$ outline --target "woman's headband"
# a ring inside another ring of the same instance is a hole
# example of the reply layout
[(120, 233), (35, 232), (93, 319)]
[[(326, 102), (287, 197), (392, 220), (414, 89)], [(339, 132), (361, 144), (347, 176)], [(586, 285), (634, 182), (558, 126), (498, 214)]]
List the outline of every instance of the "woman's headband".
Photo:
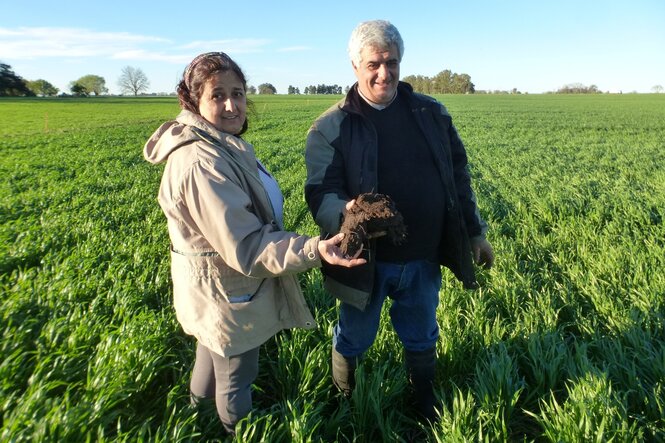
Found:
[(204, 53), (197, 56), (192, 60), (186, 69), (184, 74), (184, 78), (185, 84), (190, 91), (191, 89), (191, 81), (190, 77), (194, 68), (201, 62), (201, 60), (213, 57), (218, 57), (222, 59), (227, 62), (230, 61), (229, 56), (223, 52), (207, 52), (209, 53)]

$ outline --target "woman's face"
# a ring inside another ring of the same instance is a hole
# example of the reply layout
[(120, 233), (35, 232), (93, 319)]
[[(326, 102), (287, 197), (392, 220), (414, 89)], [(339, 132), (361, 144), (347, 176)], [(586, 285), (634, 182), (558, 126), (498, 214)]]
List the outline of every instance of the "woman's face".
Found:
[(245, 90), (241, 81), (235, 73), (230, 71), (219, 72), (215, 74), (204, 84), (204, 88), (199, 101), (199, 114), (219, 130), (231, 134), (236, 135), (241, 132), (243, 126), (246, 118), (246, 110), (247, 106)]

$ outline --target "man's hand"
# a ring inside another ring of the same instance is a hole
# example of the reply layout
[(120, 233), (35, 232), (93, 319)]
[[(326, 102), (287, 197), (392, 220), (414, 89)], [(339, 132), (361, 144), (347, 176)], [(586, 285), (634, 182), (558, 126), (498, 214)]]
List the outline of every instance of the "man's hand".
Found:
[(349, 201), (348, 201), (345, 206), (344, 214), (352, 208), (355, 203), (355, 201), (357, 200), (353, 199)]
[(482, 266), (487, 269), (491, 268), (494, 262), (494, 254), (493, 249), (491, 245), (485, 238), (481, 237), (476, 237), (471, 240), (471, 247), (475, 263)]

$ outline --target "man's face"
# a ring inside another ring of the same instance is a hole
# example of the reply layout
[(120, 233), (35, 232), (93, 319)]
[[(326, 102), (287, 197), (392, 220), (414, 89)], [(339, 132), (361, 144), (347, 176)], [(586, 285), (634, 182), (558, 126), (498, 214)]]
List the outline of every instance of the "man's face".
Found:
[(361, 52), (361, 61), (359, 66), (352, 65), (356, 76), (361, 93), (368, 99), (377, 104), (387, 104), (393, 99), (398, 85), (400, 64), (398, 51), (396, 45), (392, 45), (387, 49), (380, 49), (373, 47), (364, 47)]

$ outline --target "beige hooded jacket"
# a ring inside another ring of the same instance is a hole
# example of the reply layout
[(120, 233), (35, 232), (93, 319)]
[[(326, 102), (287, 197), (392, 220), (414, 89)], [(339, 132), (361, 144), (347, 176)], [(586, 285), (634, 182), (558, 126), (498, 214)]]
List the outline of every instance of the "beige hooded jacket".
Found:
[(154, 164), (166, 162), (158, 197), (159, 204), (166, 216), (171, 243), (171, 265), (176, 315), (185, 332), (194, 336), (202, 344), (223, 357), (237, 355), (260, 345), (282, 329), (297, 327), (315, 328), (315, 321), (307, 306), (295, 274), (321, 265), (317, 247), (319, 239), (283, 231), (275, 221), (272, 206), (260, 178), (252, 145), (232, 135), (218, 131), (204, 119), (190, 111), (182, 111), (175, 121), (166, 122), (156, 131), (144, 147), (144, 158)]

